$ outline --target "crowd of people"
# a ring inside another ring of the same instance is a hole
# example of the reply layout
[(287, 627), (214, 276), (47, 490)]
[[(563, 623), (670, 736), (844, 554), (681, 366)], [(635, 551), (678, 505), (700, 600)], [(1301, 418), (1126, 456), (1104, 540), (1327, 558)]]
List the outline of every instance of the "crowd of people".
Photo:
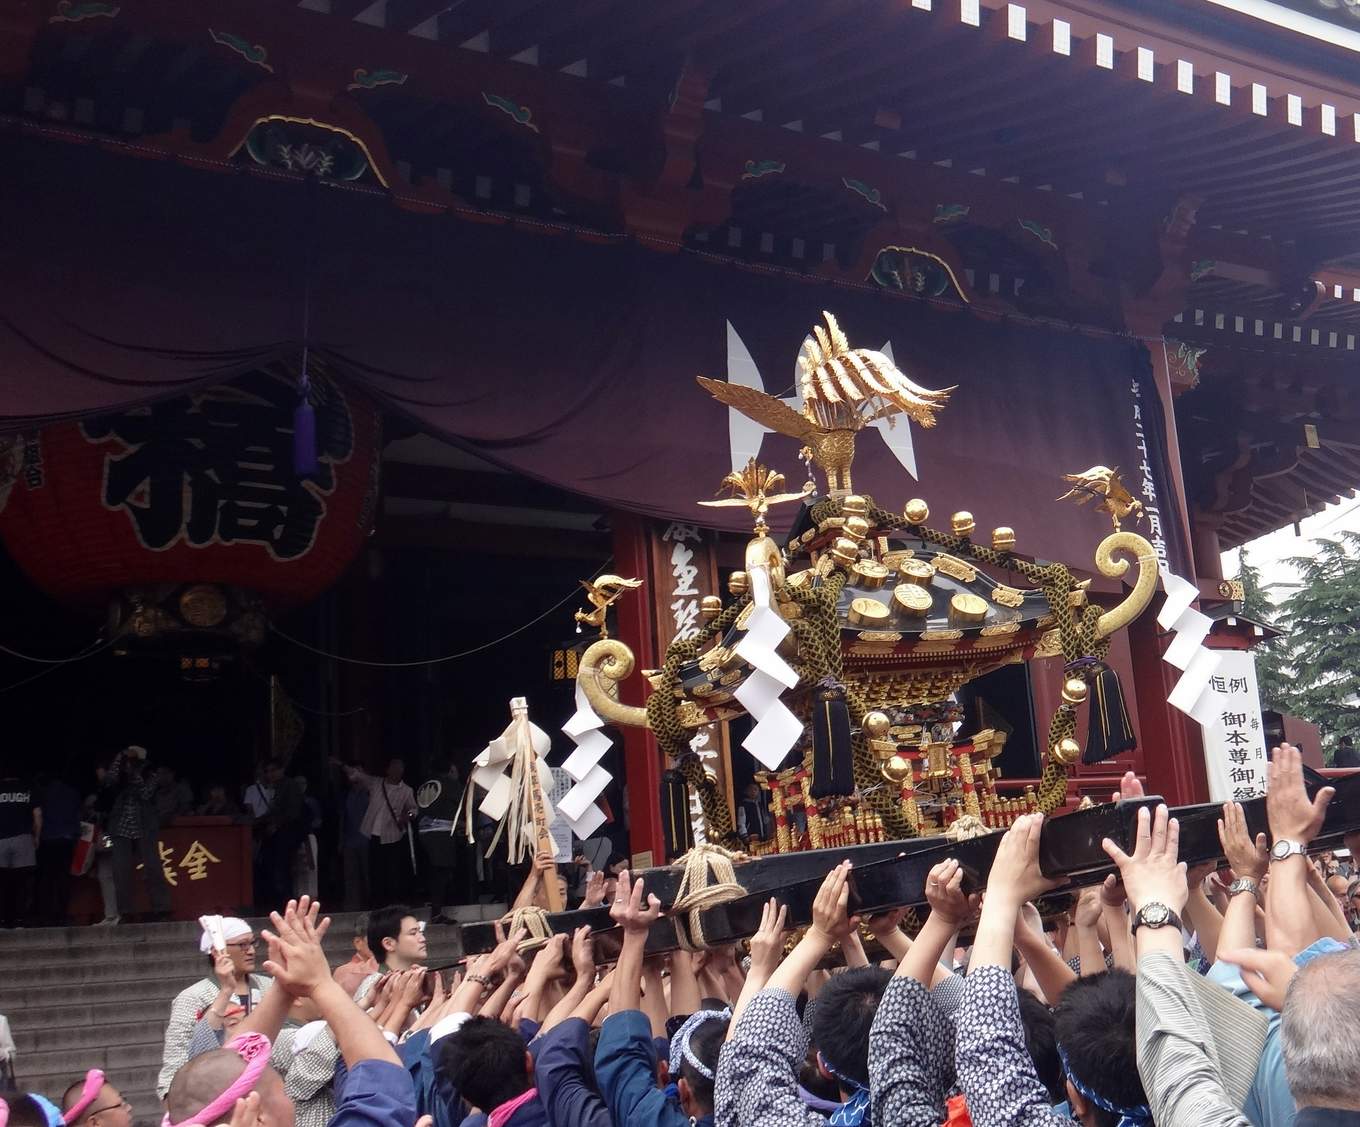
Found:
[[(274, 759), (261, 765), (254, 780), (242, 789), (211, 779), (198, 791), (170, 765), (155, 762), (141, 746), (131, 746), (100, 760), (84, 793), (54, 773), (0, 777), (0, 928), (66, 925), (74, 878), (87, 874), (98, 881), (105, 924), (170, 919), (170, 891), (157, 856), (159, 832), (177, 818), (225, 817), (252, 826), (255, 900), (261, 911), (304, 895), (354, 911), (413, 899), (430, 904), (429, 923), (452, 924), (452, 905), (499, 899), (512, 876), (501, 861), (484, 857), (495, 824), (478, 813), (475, 817), (481, 848), (469, 848), (453, 825), (463, 790), (459, 771), (451, 758), (443, 759), (420, 787), (421, 801), (406, 780), (404, 760), (391, 757), (378, 775), (333, 760), (319, 787)], [(584, 855), (571, 866), (575, 885), (586, 871)], [(616, 871), (622, 860), (605, 841), (605, 854)]]
[[(398, 906), (373, 913), (353, 937), (353, 957), (331, 969), (320, 943), (329, 925), (309, 898), (289, 902), (261, 935), (269, 955), (257, 968), (255, 934), (244, 920), (229, 920), (199, 944), (209, 973), (174, 1000), (159, 1087), (167, 1125), (274, 1127), (375, 1124), (432, 1127), (776, 1127), (1080, 1123), (1092, 1127), (1360, 1124), (1360, 1060), (1347, 1033), (1360, 1005), (1360, 959), (1342, 886), (1310, 859), (1331, 792), (1308, 797), (1298, 752), (1286, 745), (1274, 752), (1267, 801), (1270, 837), (1250, 835), (1241, 806), (1224, 805), (1219, 826), (1222, 858), (1189, 871), (1178, 856), (1179, 826), (1164, 806), (1139, 812), (1133, 850), (1104, 843), (1117, 872), (1080, 895), (1071, 911), (1044, 917), (1058, 883), (1043, 876), (1038, 861), (1042, 815), (1023, 816), (1000, 838), (984, 891), (970, 891), (959, 862), (945, 859), (927, 877), (928, 912), (910, 939), (901, 909), (861, 920), (849, 911), (851, 866), (845, 861), (826, 875), (802, 933), (788, 935), (786, 909), (771, 898), (744, 958), (735, 948), (650, 954), (647, 937), (662, 907), (630, 873), (590, 875), (586, 900), (610, 905), (613, 930), (531, 939), (519, 925), (493, 949), (453, 968), (428, 967), (424, 927), (413, 910)], [(133, 1115), (112, 1078), (94, 1070), (56, 1094), (4, 1094), (9, 1127), (129, 1127)], [(521, 906), (541, 899), (548, 865), (536, 866), (519, 899)], [(1131, 774), (1120, 793), (1141, 793)]]

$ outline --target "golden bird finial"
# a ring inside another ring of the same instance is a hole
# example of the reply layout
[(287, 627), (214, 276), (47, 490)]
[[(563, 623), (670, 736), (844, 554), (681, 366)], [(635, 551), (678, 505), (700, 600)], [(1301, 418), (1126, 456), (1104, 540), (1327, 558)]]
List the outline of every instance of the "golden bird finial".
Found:
[(1094, 497), (1102, 498), (1096, 506), (1097, 510), (1106, 512), (1111, 518), (1114, 531), (1119, 531), (1123, 519), (1132, 519), (1135, 523), (1144, 516), (1144, 505), (1131, 495), (1121, 482), (1118, 468), (1096, 466), (1077, 474), (1065, 474), (1063, 478), (1073, 486), (1057, 500), (1074, 499), (1078, 505), (1087, 503)]
[(757, 389), (699, 377), (699, 383), (720, 401), (773, 430), (804, 442), (811, 449), (815, 461), (827, 474), (832, 492), (851, 492), (850, 468), (854, 455), (854, 438), (858, 431), (882, 418), (891, 421), (902, 413), (924, 428), (935, 426), (937, 412), (945, 406), (953, 389), (931, 390), (919, 386), (903, 374), (889, 357), (878, 351), (851, 348), (834, 315), (824, 311), (825, 326), (815, 324), (798, 357), (803, 405), (799, 413), (782, 401)]
[(581, 580), (581, 585), (586, 591), (588, 601), (595, 609), (589, 612), (579, 610), (575, 614), (575, 621), (579, 624), (587, 624), (599, 630), (601, 639), (608, 639), (607, 622), (607, 609), (626, 592), (641, 587), (644, 581), (634, 578), (625, 578), (606, 573), (593, 580)]
[(726, 507), (743, 505), (749, 508), (755, 520), (754, 532), (761, 537), (768, 531), (767, 516), (770, 505), (805, 499), (809, 492), (777, 492), (785, 486), (784, 474), (768, 469), (751, 456), (743, 470), (733, 470), (723, 478), (718, 491), (725, 489), (731, 491), (727, 498), (697, 502), (708, 507)]

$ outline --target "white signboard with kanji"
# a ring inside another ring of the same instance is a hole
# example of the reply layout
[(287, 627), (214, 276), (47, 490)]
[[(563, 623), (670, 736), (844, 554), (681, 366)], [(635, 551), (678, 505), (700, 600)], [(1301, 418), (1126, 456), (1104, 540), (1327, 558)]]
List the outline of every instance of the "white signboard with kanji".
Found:
[(1208, 720), (1202, 727), (1209, 792), (1212, 802), (1243, 801), (1261, 795), (1266, 791), (1267, 760), (1254, 654), (1241, 650), (1216, 651), (1220, 660), (1196, 709), (1196, 714)]

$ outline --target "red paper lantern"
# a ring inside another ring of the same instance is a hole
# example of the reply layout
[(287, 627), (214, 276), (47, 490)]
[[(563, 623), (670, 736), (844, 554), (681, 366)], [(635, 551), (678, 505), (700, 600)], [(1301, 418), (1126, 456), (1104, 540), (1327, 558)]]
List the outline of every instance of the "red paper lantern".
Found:
[(295, 381), (259, 370), (228, 384), (111, 415), (48, 426), (13, 445), (0, 493), (0, 537), (9, 553), (38, 586), (64, 602), (95, 605), (122, 590), (172, 584), (219, 584), (255, 592), (274, 608), (305, 602), (336, 582), (369, 533), (377, 510), (382, 418), (372, 399), (325, 377), (313, 377), (311, 397), (316, 417), (317, 467), (302, 477), (294, 469), (293, 416), (299, 397)]

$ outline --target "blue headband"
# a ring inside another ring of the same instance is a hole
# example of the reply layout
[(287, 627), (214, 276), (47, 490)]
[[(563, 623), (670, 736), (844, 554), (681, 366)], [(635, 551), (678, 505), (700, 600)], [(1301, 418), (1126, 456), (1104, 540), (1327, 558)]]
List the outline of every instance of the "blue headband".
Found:
[(859, 1127), (869, 1112), (871, 1095), (861, 1082), (846, 1076), (840, 1072), (818, 1050), (817, 1057), (823, 1068), (845, 1088), (853, 1093), (849, 1099), (837, 1107), (830, 1117), (830, 1123), (835, 1127)]
[(690, 1039), (699, 1026), (710, 1020), (728, 1020), (731, 1016), (730, 1007), (722, 1010), (701, 1010), (689, 1016), (671, 1038), (668, 1063), (670, 1075), (674, 1079), (678, 1079), (682, 1061), (688, 1063), (700, 1075), (710, 1081), (714, 1079), (714, 1072), (694, 1055), (690, 1048)]
[(1141, 1105), (1131, 1108), (1120, 1107), (1099, 1095), (1083, 1083), (1073, 1074), (1068, 1056), (1063, 1046), (1059, 1043), (1058, 1050), (1066, 1078), (1083, 1097), (1110, 1114), (1119, 1116), (1117, 1127), (1139, 1127), (1152, 1122), (1152, 1111), (1147, 1105)]
[(61, 1112), (47, 1097), (35, 1092), (29, 1092), (28, 1097), (36, 1103), (43, 1112), (47, 1122), (47, 1127), (64, 1127), (64, 1120)]

